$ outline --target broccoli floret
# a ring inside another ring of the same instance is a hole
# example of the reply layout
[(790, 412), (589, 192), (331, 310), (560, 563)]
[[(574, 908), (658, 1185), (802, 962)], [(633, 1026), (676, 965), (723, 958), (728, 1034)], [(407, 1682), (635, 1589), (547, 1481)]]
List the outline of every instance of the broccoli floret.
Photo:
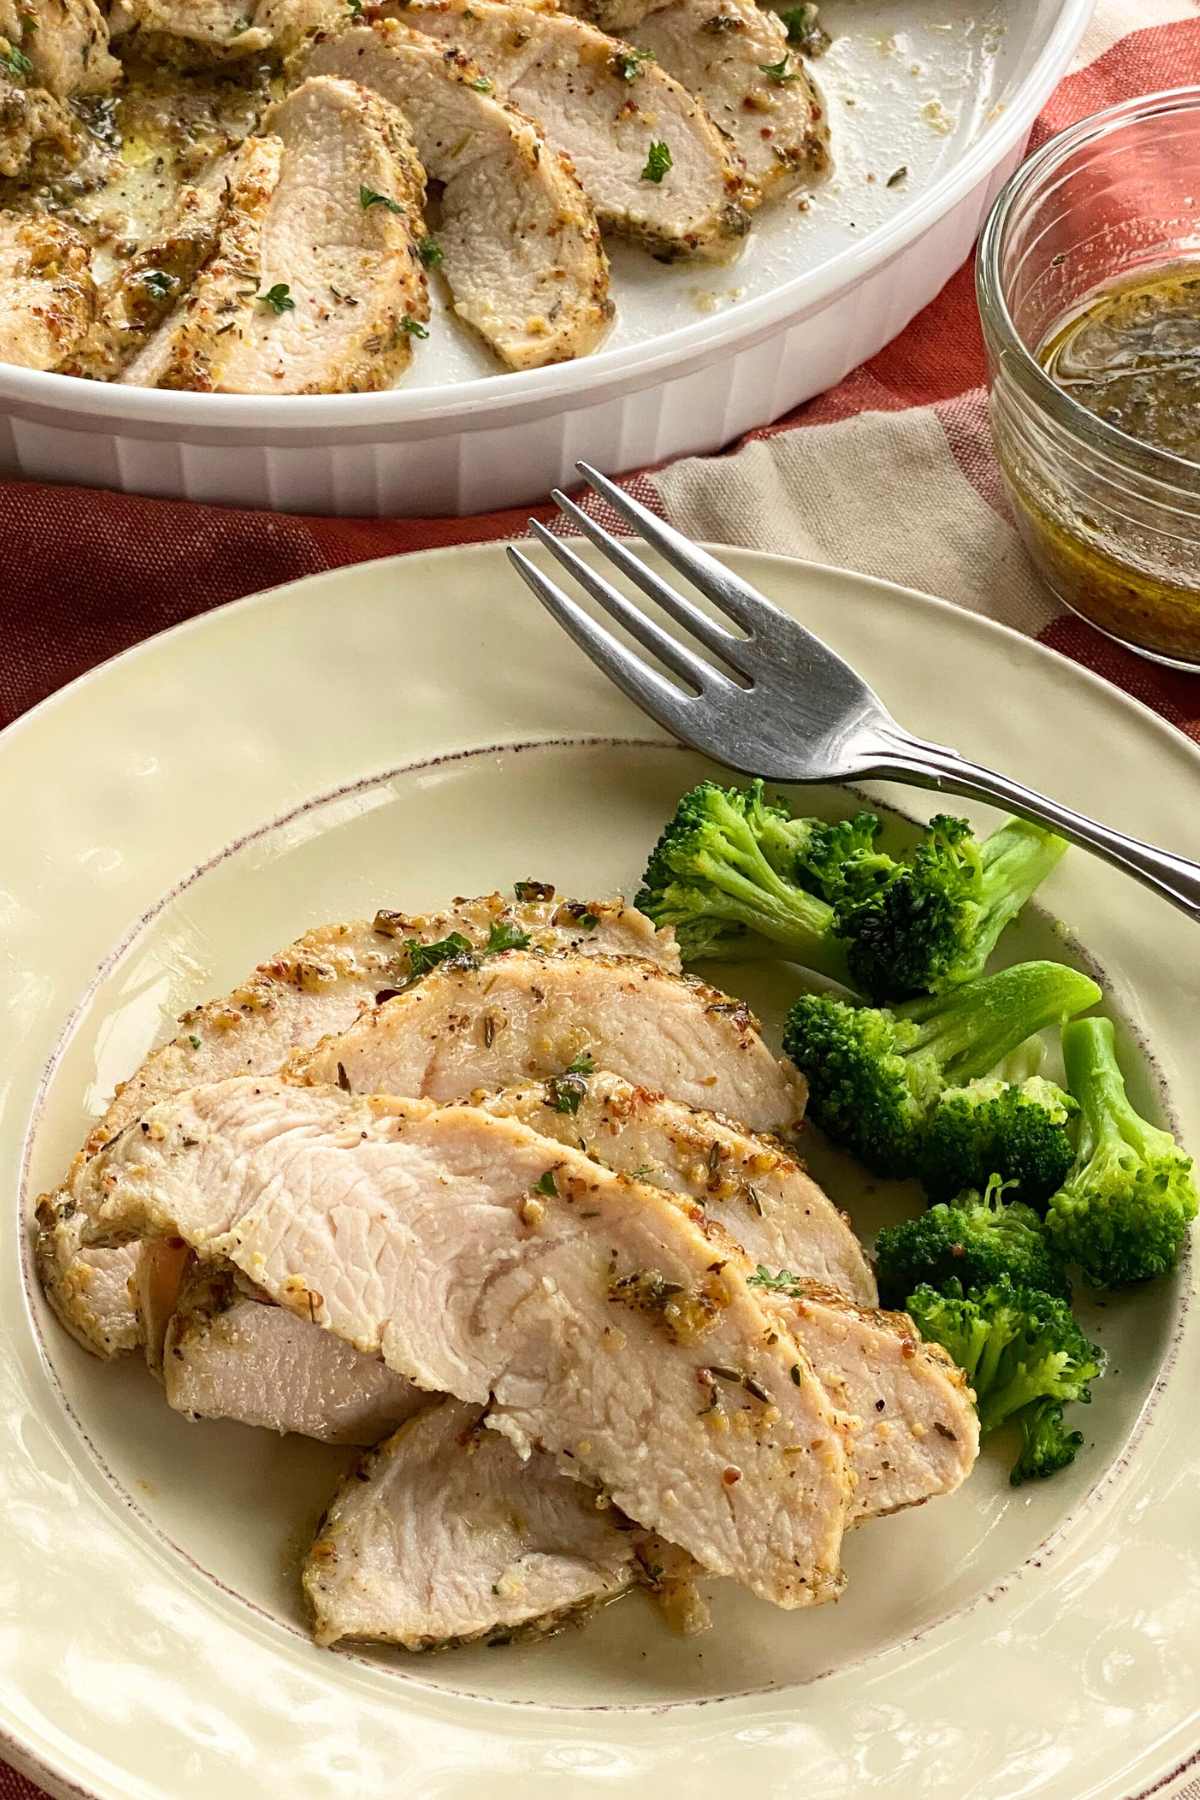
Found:
[(1064, 1429), (1062, 1404), (1052, 1400), (1044, 1400), (1019, 1410), (1015, 1417), (1022, 1434), (1022, 1450), (1010, 1474), (1010, 1480), (1015, 1487), (1028, 1479), (1047, 1478), (1072, 1463), (1084, 1440), (1081, 1431)]
[(827, 903), (796, 878), (799, 854), (806, 848), (813, 821), (793, 819), (784, 807), (766, 803), (760, 780), (744, 790), (704, 782), (683, 796), (650, 857), (635, 904), (658, 924), (674, 926), (684, 960), (780, 953), (843, 982), (847, 977), (845, 956), (833, 933), (833, 913)]
[(849, 859), (839, 891), (828, 895), (835, 909), (837, 934), (845, 939), (853, 986), (876, 999), (939, 991), (979, 977), (1001, 934), (1067, 849), (1066, 840), (1020, 820), (1011, 820), (979, 844), (964, 819), (941, 815), (932, 820), (924, 837), (909, 856), (887, 868), (880, 858)]
[(1048, 1402), (1090, 1401), (1090, 1383), (1103, 1373), (1104, 1354), (1087, 1340), (1065, 1301), (1034, 1289), (1016, 1286), (1006, 1279), (965, 1293), (956, 1281), (942, 1291), (924, 1284), (909, 1296), (907, 1308), (925, 1339), (939, 1342), (964, 1371), (976, 1395), (981, 1433), (984, 1437), (1015, 1415), (1020, 1417), (1025, 1443), (1011, 1477), (1016, 1482), (1037, 1471), (1038, 1449), (1060, 1468), (1078, 1446), (1061, 1428), (1056, 1434), (1048, 1420), (1029, 1416)]
[(1143, 1120), (1131, 1105), (1116, 1057), (1113, 1025), (1106, 1019), (1090, 1019), (1072, 1024), (1063, 1032), (1063, 1051), (1068, 1085), (1081, 1110), (1076, 1162), (1061, 1188), (1051, 1198), (1046, 1218), (1047, 1233), (1065, 1261), (1077, 1264), (1091, 1283), (1104, 1288), (1160, 1276), (1173, 1268), (1199, 1203), (1191, 1163), (1169, 1133)]
[(1101, 991), (1089, 978), (1066, 967), (1045, 961), (1016, 966), (951, 989), (945, 994), (889, 1009), (853, 1006), (824, 995), (802, 996), (790, 1010), (784, 1032), (785, 1051), (809, 1079), (809, 1113), (834, 1142), (852, 1151), (876, 1174), (901, 1178), (916, 1172), (926, 1121), (945, 1087), (958, 1086), (984, 1074), (1032, 1033), (1097, 1003)]
[(842, 894), (851, 878), (856, 883), (886, 879), (897, 867), (894, 858), (876, 847), (883, 823), (875, 814), (864, 811), (850, 819), (829, 823), (817, 820), (805, 821), (808, 828), (803, 842), (797, 848), (794, 874), (801, 885), (810, 887), (829, 902)]
[(1040, 1217), (1020, 1201), (1005, 1202), (1005, 1184), (996, 1176), (987, 1182), (985, 1192), (963, 1192), (952, 1204), (938, 1203), (922, 1215), (880, 1232), (874, 1248), (880, 1293), (885, 1305), (903, 1306), (906, 1297), (922, 1284), (940, 1288), (955, 1279), (970, 1288), (1009, 1279), (1016, 1285), (1062, 1295), (1070, 1293), (1061, 1265), (1047, 1242)]
[(944, 1091), (932, 1112), (920, 1148), (918, 1175), (931, 1201), (946, 1200), (968, 1189), (982, 1189), (992, 1174), (1000, 1175), (1016, 1197), (1032, 1206), (1043, 1205), (1064, 1180), (1075, 1158), (1067, 1127), (1068, 1119), (1077, 1109), (1073, 1100), (1053, 1083), (1036, 1076), (1015, 1084), (993, 1077)]

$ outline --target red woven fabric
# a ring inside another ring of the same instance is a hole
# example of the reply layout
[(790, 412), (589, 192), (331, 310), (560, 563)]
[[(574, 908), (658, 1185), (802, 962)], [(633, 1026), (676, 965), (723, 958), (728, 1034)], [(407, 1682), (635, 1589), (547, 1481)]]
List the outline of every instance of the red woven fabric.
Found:
[[(232, 599), (332, 567), (417, 549), (521, 535), (530, 508), (463, 520), (366, 520), (284, 516), (151, 500), (93, 491), (0, 482), (0, 565), (9, 573), (0, 596), (0, 725), (11, 720), (92, 666), (152, 634)], [(999, 483), (977, 400), (985, 372), (970, 269), (965, 268), (895, 343), (833, 390), (757, 437), (848, 419), (867, 410), (891, 412), (933, 404), (959, 467), (983, 499), (1003, 510)], [(1200, 0), (1195, 20), (1133, 32), (1063, 83), (1036, 124), (1035, 143), (1082, 116), (1123, 98), (1200, 79)], [(1128, 654), (1073, 618), (1059, 618), (1042, 633), (1043, 640), (1134, 694), (1188, 733), (1200, 738), (1200, 678), (1171, 674)], [(37, 1800), (38, 1789), (0, 1764), (0, 1800)], [(653, 476), (639, 480), (638, 495), (654, 503)]]

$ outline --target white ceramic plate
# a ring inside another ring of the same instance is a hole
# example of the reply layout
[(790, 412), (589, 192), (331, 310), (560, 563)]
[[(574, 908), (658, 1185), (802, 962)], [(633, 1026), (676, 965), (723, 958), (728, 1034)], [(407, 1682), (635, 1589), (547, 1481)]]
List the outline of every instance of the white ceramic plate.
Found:
[[(533, 874), (579, 892), (633, 884), (655, 830), (701, 764), (656, 735), (560, 636), (488, 546), (348, 569), (230, 607), (153, 641), (69, 688), (0, 738), (5, 1029), (0, 1036), (4, 1200), (0, 1273), (0, 1719), (14, 1757), (57, 1791), (125, 1800), (245, 1800), (271, 1790), (308, 1799), (587, 1793), (835, 1797), (1126, 1800), (1194, 1750), (1200, 1674), (1194, 1412), (1200, 1345), (1184, 1324), (1187, 1276), (1090, 1316), (1116, 1365), (1084, 1420), (1089, 1446), (1072, 1471), (1037, 1489), (1011, 1490), (1002, 1453), (990, 1452), (959, 1496), (857, 1532), (848, 1547), (849, 1591), (838, 1607), (788, 1615), (714, 1585), (718, 1629), (698, 1641), (672, 1639), (640, 1597), (542, 1645), (414, 1657), (322, 1653), (304, 1637), (296, 1562), (346, 1457), (322, 1446), (173, 1416), (139, 1365), (100, 1366), (62, 1336), (29, 1281), (21, 1209), (58, 1175), (105, 1096), (186, 1003), (226, 986), (309, 924), (393, 904), (412, 909)], [(1135, 703), (1028, 641), (945, 605), (847, 574), (733, 552), (729, 559), (851, 658), (910, 725), (1195, 856), (1197, 750)], [(1194, 1023), (1200, 998), (1194, 926), (1078, 852), (1051, 878), (1045, 915), (1021, 925), (1012, 953), (1092, 954), (1103, 966), (1142, 1104), (1171, 1088), (1185, 1134), (1200, 1142)], [(868, 1231), (903, 1202), (821, 1158), (829, 1184)], [(760, 973), (742, 985), (776, 1026), (789, 987)]]
[[(535, 371), (504, 373), (447, 312), (438, 280), (431, 334), (397, 391), (365, 395), (246, 397), (146, 390), (0, 366), (0, 469), (28, 477), (242, 505), (336, 513), (472, 513), (534, 499), (574, 478), (574, 458), (584, 455), (614, 472), (718, 447), (830, 386), (895, 336), (967, 258), (991, 201), (1023, 151), (1033, 120), (1069, 66), (1095, 0), (822, 0), (836, 42), (814, 69), (830, 110), (836, 171), (802, 216), (795, 197), (764, 209), (739, 258), (725, 268), (691, 263), (665, 269), (643, 253), (615, 246), (613, 260), (617, 321), (607, 342), (593, 356)], [(903, 166), (908, 176), (892, 188), (887, 180)]]

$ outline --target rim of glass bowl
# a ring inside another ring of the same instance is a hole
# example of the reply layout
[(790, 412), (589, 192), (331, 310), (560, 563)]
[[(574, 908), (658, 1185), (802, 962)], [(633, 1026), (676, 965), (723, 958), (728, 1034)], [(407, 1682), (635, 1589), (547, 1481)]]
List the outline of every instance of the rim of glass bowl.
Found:
[(1189, 85), (1135, 98), (1091, 115), (1059, 132), (1020, 166), (996, 198), (981, 234), (976, 262), (977, 299), (985, 334), (989, 336), (1007, 375), (1013, 378), (1035, 406), (1108, 460), (1137, 465), (1139, 471), (1192, 501), (1191, 511), (1200, 507), (1200, 462), (1140, 441), (1086, 409), (1050, 379), (1023, 340), (1010, 313), (1001, 278), (1001, 258), (1009, 230), (1033, 191), (1045, 184), (1071, 155), (1082, 146), (1117, 134), (1130, 123), (1183, 111), (1200, 111), (1200, 85)]

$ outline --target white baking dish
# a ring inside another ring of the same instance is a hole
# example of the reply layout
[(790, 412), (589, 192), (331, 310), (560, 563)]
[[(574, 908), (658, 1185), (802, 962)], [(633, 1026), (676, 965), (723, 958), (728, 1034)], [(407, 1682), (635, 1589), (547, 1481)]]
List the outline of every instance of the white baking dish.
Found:
[(829, 0), (822, 10), (839, 39), (816, 69), (832, 116), (837, 174), (804, 215), (787, 201), (761, 217), (740, 261), (725, 268), (685, 265), (666, 270), (631, 250), (613, 254), (619, 323), (604, 350), (578, 362), (517, 374), (497, 374), (457, 327), (439, 321), (404, 387), (382, 394), (259, 398), (140, 390), (0, 366), (0, 473), (150, 494), (284, 510), (355, 514), (464, 514), (534, 500), (571, 475), (578, 456), (615, 471), (715, 449), (825, 389), (892, 340), (966, 259), (991, 200), (1020, 158), (1035, 116), (1065, 72), (1095, 0)]

